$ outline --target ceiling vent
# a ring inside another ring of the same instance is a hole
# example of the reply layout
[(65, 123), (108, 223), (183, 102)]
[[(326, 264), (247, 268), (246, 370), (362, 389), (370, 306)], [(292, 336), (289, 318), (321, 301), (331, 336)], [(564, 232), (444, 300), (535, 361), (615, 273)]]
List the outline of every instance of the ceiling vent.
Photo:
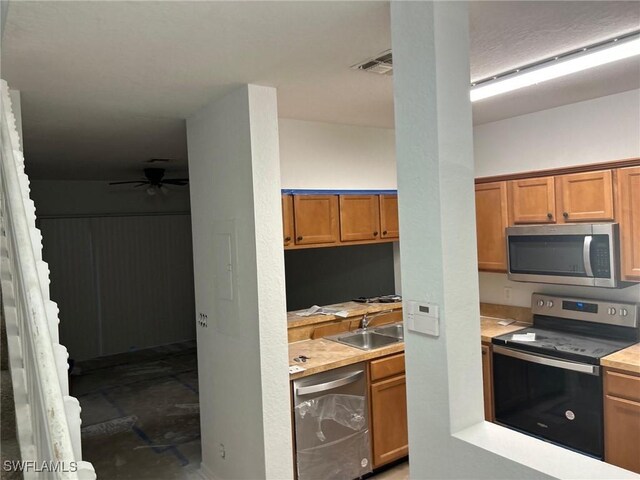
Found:
[(382, 75), (392, 75), (393, 69), (392, 54), (390, 49), (373, 58), (368, 59), (351, 67), (352, 69), (361, 70)]

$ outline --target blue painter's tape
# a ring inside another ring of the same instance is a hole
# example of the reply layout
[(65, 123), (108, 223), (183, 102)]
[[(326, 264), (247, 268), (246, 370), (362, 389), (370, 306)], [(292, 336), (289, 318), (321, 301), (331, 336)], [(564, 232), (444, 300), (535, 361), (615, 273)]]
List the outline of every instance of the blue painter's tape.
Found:
[[(178, 449), (175, 445), (164, 447), (157, 447), (149, 436), (140, 428), (134, 425), (133, 424), (132, 430), (141, 440), (151, 447), (152, 451), (157, 454), (161, 454), (165, 452), (169, 452), (175, 456), (183, 467), (189, 465), (189, 461)], [(123, 409), (104, 391), (100, 392), (106, 400), (116, 409), (121, 416), (127, 416)]]
[(178, 375), (171, 375), (171, 378), (175, 379), (176, 381), (182, 385), (196, 394), (199, 394), (199, 392), (196, 388), (184, 381), (179, 378)]
[(282, 194), (305, 195), (358, 195), (393, 194), (397, 194), (397, 190), (322, 190), (290, 189), (281, 189)]

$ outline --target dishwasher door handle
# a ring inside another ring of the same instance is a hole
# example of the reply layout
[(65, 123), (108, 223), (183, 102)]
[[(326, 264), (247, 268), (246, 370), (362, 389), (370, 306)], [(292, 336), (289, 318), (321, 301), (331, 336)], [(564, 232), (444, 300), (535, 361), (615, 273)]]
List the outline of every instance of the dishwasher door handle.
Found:
[(296, 394), (301, 396), (330, 390), (356, 382), (363, 374), (365, 372), (361, 370), (338, 379), (323, 383), (296, 388)]

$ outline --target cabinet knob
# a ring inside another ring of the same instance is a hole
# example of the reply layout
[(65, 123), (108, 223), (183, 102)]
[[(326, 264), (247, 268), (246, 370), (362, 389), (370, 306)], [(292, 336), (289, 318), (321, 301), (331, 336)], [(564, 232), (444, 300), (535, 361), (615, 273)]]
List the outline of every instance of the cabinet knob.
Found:
[(564, 218), (568, 218), (569, 216), (568, 212), (563, 212), (563, 216)]
[(386, 236), (388, 232), (386, 230), (382, 232), (383, 236)]
[(292, 237), (288, 236), (283, 239), (287, 242), (291, 241), (291, 238)]
[(376, 231), (372, 233), (374, 234), (372, 235), (377, 236), (378, 234), (378, 232)]
[(547, 217), (548, 219), (552, 219), (553, 217), (552, 213), (547, 213)]
[(299, 241), (303, 240), (303, 237), (302, 236), (298, 236), (297, 239)]

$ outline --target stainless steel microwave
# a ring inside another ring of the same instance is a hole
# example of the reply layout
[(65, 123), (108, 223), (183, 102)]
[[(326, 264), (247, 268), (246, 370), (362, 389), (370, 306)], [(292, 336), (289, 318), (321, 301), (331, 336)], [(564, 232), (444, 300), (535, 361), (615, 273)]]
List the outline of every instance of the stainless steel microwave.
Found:
[(507, 228), (507, 244), (508, 278), (515, 281), (618, 288), (624, 287), (629, 284), (620, 281), (619, 250), (619, 228), (617, 223), (601, 224), (540, 225), (532, 226), (516, 226)]

